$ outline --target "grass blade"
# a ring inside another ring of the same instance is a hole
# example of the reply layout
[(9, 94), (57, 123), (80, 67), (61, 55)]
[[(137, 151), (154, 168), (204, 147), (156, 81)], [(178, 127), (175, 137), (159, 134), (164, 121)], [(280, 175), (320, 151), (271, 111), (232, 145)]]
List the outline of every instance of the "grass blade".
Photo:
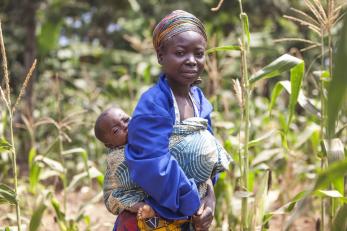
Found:
[(248, 17), (246, 13), (241, 13), (240, 16), (241, 21), (243, 26), (243, 30), (246, 36), (247, 40), (246, 46), (247, 50), (249, 49), (250, 45), (250, 39), (249, 22)]
[(6, 140), (4, 138), (0, 138), (0, 152), (9, 151), (12, 149), (12, 145)]
[(37, 231), (41, 223), (42, 218), (43, 214), (47, 207), (42, 201), (41, 203), (38, 207), (34, 212), (31, 218), (29, 226), (29, 231)]
[(299, 64), (303, 63), (303, 60), (297, 58), (288, 54), (285, 54), (275, 60), (271, 63), (260, 70), (251, 76), (249, 80), (251, 84), (253, 84), (259, 80), (263, 79), (270, 78), (277, 76), (286, 71), (288, 71)]
[(207, 50), (206, 53), (208, 54), (219, 51), (229, 51), (236, 50), (240, 51), (241, 50), (240, 46), (236, 46), (230, 45), (229, 46), (225, 46), (215, 47)]
[(17, 204), (16, 198), (15, 191), (8, 186), (4, 184), (0, 184), (0, 204), (8, 203), (9, 204)]
[(345, 205), (341, 206), (336, 215), (333, 222), (333, 226), (332, 231), (346, 231), (347, 229), (347, 218), (346, 220), (347, 214), (347, 204), (343, 204)]
[(342, 105), (346, 96), (347, 86), (347, 75), (346, 77), (347, 69), (346, 61), (347, 59), (347, 14), (344, 17), (344, 24), (342, 29), (340, 32), (340, 38), (337, 49), (336, 48), (337, 52), (334, 58), (335, 62), (333, 73), (333, 77), (328, 88), (328, 94), (327, 113), (328, 111), (327, 131), (328, 137), (333, 138), (335, 133), (335, 128), (336, 124), (335, 123), (338, 117), (339, 112)]

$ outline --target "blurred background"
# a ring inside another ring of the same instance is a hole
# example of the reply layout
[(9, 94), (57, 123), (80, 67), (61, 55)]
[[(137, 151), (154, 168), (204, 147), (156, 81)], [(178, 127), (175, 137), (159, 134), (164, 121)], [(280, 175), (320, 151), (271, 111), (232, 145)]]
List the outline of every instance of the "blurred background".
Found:
[[(229, 45), (240, 45), (241, 29), (239, 1), (225, 1), (217, 12), (210, 9), (218, 5), (218, 0), (191, 0), (187, 1), (157, 0), (29, 0), (0, 0), (0, 18), (8, 65), (12, 103), (16, 99), (33, 61), (37, 59), (36, 68), (22, 98), (13, 115), (14, 134), (17, 156), (18, 180), (22, 224), (32, 231), (35, 224), (39, 230), (111, 230), (115, 217), (103, 207), (102, 188), (106, 150), (95, 138), (93, 130), (96, 117), (104, 110), (113, 105), (118, 105), (131, 114), (142, 92), (156, 82), (160, 70), (152, 44), (152, 32), (158, 20), (173, 10), (178, 9), (189, 11), (202, 20), (206, 27), (209, 40), (208, 48)], [(268, 215), (264, 229), (281, 230), (290, 214), (285, 212), (269, 213), (276, 211), (311, 184), (321, 166), (320, 158), (323, 151), (320, 144), (321, 126), (318, 112), (321, 108), (320, 84), (315, 72), (328, 69), (330, 57), (322, 55), (321, 46), (305, 48), (323, 42), (329, 44), (328, 37), (320, 36), (301, 22), (282, 17), (286, 15), (294, 17), (303, 16), (292, 8), (296, 8), (314, 18), (305, 1), (300, 0), (243, 0), (243, 9), (248, 15), (251, 36), (248, 57), (248, 70), (251, 75), (281, 55), (287, 53), (305, 61), (306, 72), (302, 82), (301, 92), (309, 104), (299, 104), (295, 109), (295, 115), (284, 143), (281, 131), (285, 125), (288, 112), (289, 94), (285, 91), (276, 99), (270, 118), (269, 111), (272, 89), (279, 80), (289, 79), (290, 72), (283, 73), (280, 78), (257, 82), (251, 93), (250, 106), (250, 139), (255, 141), (250, 148), (251, 182), (250, 188), (256, 193), (259, 180), (264, 170), (271, 170), (272, 179), (265, 204), (265, 210)], [(214, 107), (213, 120), (215, 134), (238, 163), (239, 140), (244, 136), (241, 127), (241, 111), (237, 98), (232, 93), (233, 81), (241, 78), (240, 52), (235, 50), (209, 54), (200, 86)], [(240, 189), (240, 172), (235, 165), (230, 173), (222, 175), (220, 181), (216, 186), (217, 204), (216, 217), (211, 230), (236, 230), (240, 223), (241, 197), (234, 194)], [(292, 230), (314, 230), (319, 222), (320, 204), (312, 197), (294, 223)], [(13, 185), (13, 176), (10, 155), (0, 148), (0, 182), (7, 185)], [(0, 203), (0, 227), (16, 226), (16, 206)], [(0, 137), (10, 140), (9, 117), (5, 104), (0, 102)], [(346, 106), (344, 102), (339, 119), (340, 136), (342, 143), (346, 143)], [(338, 22), (331, 26), (332, 43), (335, 44), (335, 38), (343, 23)], [(0, 85), (5, 86), (4, 72), (0, 72)], [(334, 8), (345, 3), (336, 1)]]

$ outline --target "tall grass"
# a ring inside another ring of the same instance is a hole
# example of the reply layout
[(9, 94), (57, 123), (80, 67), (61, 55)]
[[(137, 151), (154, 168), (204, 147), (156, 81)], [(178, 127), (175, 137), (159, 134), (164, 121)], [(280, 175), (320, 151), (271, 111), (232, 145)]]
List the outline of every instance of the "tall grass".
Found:
[(1, 99), (5, 103), (7, 110), (9, 121), (9, 134), (10, 138), (7, 142), (4, 138), (1, 143), (1, 148), (7, 149), (11, 155), (11, 163), (13, 174), (13, 191), (8, 187), (2, 184), (1, 185), (1, 196), (7, 195), (6, 199), (8, 203), (15, 204), (16, 208), (16, 215), (17, 225), (18, 231), (22, 230), (21, 222), (20, 201), (20, 196), (18, 192), (18, 179), (17, 158), (17, 154), (15, 146), (14, 133), (13, 127), (14, 125), (13, 117), (17, 107), (20, 101), (29, 82), (34, 70), (36, 66), (36, 61), (35, 59), (29, 71), (24, 80), (24, 82), (21, 88), (14, 105), (12, 108), (11, 98), (10, 81), (7, 64), (7, 59), (3, 36), (2, 32), (1, 21), (0, 24), (0, 43), (2, 62), (2, 66), (3, 74), (5, 82), (5, 92), (0, 85)]

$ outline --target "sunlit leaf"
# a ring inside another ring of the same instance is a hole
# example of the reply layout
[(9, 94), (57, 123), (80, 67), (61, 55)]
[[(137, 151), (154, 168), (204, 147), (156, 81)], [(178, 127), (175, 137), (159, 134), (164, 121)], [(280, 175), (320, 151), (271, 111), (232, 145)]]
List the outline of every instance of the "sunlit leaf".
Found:
[(63, 24), (62, 21), (58, 22), (53, 22), (49, 20), (46, 20), (44, 24), (41, 27), (37, 38), (39, 51), (43, 54), (43, 55), (56, 48), (57, 48), (61, 29)]
[(31, 217), (29, 227), (29, 231), (37, 231), (40, 226), (43, 214), (47, 207), (42, 201), (41, 203), (35, 210), (32, 216)]
[(209, 49), (206, 52), (207, 54), (212, 53), (218, 51), (226, 51), (237, 50), (241, 50), (240, 46), (235, 46), (229, 45), (231, 46), (222, 46)]
[(250, 45), (250, 39), (249, 22), (248, 17), (246, 13), (241, 13), (240, 16), (241, 21), (243, 26), (243, 30), (245, 34), (247, 39), (246, 44), (246, 48), (249, 49)]
[(333, 223), (332, 231), (346, 231), (347, 229), (347, 218), (346, 220), (347, 214), (347, 204), (345, 204), (341, 206), (334, 218)]
[(35, 158), (35, 161), (41, 162), (43, 163), (53, 170), (58, 172), (59, 173), (64, 173), (64, 168), (61, 163), (58, 163), (60, 162), (54, 160), (47, 157), (44, 157), (40, 155)]
[(285, 209), (287, 212), (291, 212), (295, 206), (297, 202), (301, 200), (307, 196), (308, 194), (309, 196), (309, 191), (303, 191), (299, 193), (289, 202), (289, 203), (285, 205)]
[(288, 54), (285, 54), (275, 60), (271, 63), (260, 70), (251, 76), (249, 81), (253, 84), (259, 80), (263, 79), (270, 78), (277, 76), (286, 71), (288, 71), (300, 64), (304, 61)]
[(334, 57), (334, 62), (333, 76), (328, 89), (327, 115), (328, 117), (327, 128), (328, 126), (327, 133), (329, 138), (334, 138), (335, 132), (336, 121), (340, 110), (342, 105), (345, 101), (347, 89), (347, 67), (346, 63), (347, 57), (347, 13), (344, 17), (344, 23), (343, 27), (340, 32), (340, 37), (338, 45), (336, 48), (336, 53)]
[(337, 198), (342, 198), (343, 196), (339, 191), (335, 190), (316, 190), (318, 191), (314, 192), (315, 195), (320, 196), (326, 197)]
[(271, 99), (269, 107), (269, 113), (271, 117), (272, 109), (278, 97), (282, 91), (283, 89), (283, 87), (281, 83), (282, 81), (279, 82), (278, 81), (272, 91), (271, 95)]
[[(291, 85), (290, 81), (286, 80), (277, 82), (272, 91), (271, 100), (270, 107), (269, 105), (270, 114), (271, 116), (271, 112), (277, 98), (284, 88), (288, 94), (291, 95)], [(299, 89), (299, 94), (297, 100), (298, 104), (304, 109), (310, 113), (317, 116), (318, 117), (320, 117), (320, 113), (318, 109), (306, 98), (301, 89)]]
[(10, 151), (12, 149), (12, 145), (6, 140), (4, 138), (0, 138), (0, 152), (6, 151)]
[(296, 104), (298, 99), (299, 93), (301, 87), (302, 81), (304, 74), (304, 69), (305, 67), (304, 62), (301, 62), (293, 68), (291, 70), (290, 80), (291, 86), (291, 90), (289, 106), (289, 112), (288, 127), (291, 122), (292, 118), (294, 114)]
[(335, 180), (337, 178), (345, 176), (347, 173), (347, 160), (342, 160), (344, 161), (341, 161), (333, 163), (330, 165), (323, 171), (319, 174), (314, 186), (313, 190), (323, 189), (329, 186), (329, 184)]
[(265, 205), (267, 197), (269, 187), (270, 171), (266, 171), (262, 177), (261, 178), (259, 183), (258, 184), (258, 188), (255, 197), (254, 210), (253, 227), (261, 227), (263, 223), (263, 219), (265, 210)]
[(16, 195), (14, 190), (8, 186), (4, 184), (0, 184), (0, 204), (8, 203), (9, 204), (13, 204), (13, 205), (17, 203), (16, 199)]
[(277, 131), (274, 130), (270, 131), (260, 137), (250, 141), (248, 144), (248, 147), (252, 147), (257, 145), (267, 139), (274, 136), (276, 132)]

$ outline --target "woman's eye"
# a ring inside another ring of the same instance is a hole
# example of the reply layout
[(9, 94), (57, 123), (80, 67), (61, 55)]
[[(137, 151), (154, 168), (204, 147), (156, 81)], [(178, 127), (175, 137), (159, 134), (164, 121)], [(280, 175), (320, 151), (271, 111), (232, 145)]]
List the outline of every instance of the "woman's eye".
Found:
[(196, 56), (200, 58), (204, 56), (204, 52), (200, 52), (196, 53)]
[(125, 123), (128, 123), (130, 118), (131, 117), (126, 117), (121, 120)]
[(113, 131), (115, 135), (116, 134), (119, 132), (119, 128), (115, 128)]
[(184, 52), (182, 51), (176, 51), (176, 55), (181, 56), (185, 55), (184, 54)]

